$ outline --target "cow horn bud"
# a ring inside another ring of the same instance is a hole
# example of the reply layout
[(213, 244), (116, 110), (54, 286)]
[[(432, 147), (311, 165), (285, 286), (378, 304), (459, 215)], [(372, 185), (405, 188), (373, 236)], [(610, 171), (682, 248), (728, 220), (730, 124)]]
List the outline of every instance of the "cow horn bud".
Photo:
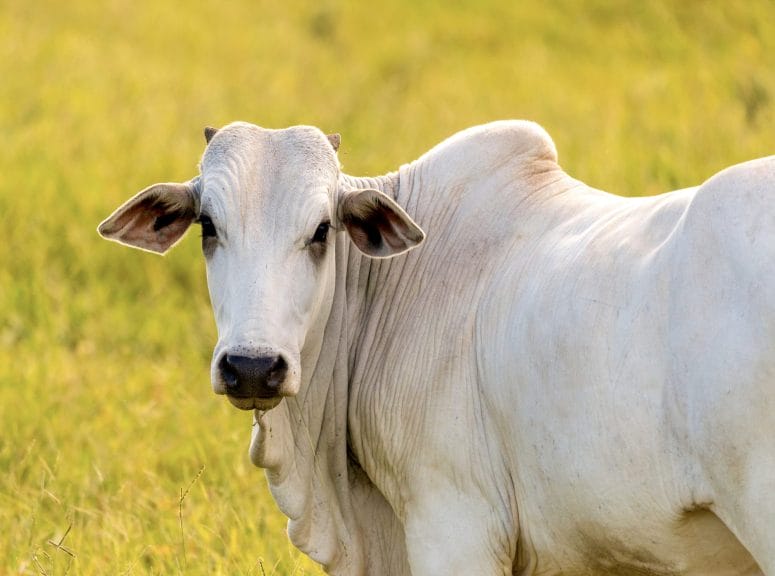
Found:
[(341, 138), (340, 134), (336, 133), (332, 134), (327, 135), (327, 137), (329, 141), (334, 150), (334, 151), (338, 151), (340, 145), (341, 139)]
[(204, 135), (207, 143), (209, 143), (215, 134), (217, 133), (218, 129), (208, 126), (204, 128)]

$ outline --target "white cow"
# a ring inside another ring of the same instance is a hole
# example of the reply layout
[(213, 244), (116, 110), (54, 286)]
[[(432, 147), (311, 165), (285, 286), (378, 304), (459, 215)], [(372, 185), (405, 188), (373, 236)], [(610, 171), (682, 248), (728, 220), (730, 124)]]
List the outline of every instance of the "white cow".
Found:
[(212, 364), (212, 387), (241, 409), (256, 409), (251, 460), (264, 469), (294, 544), (335, 575), (711, 575), (775, 574), (775, 156), (725, 169), (699, 187), (650, 198), (622, 198), (590, 188), (562, 171), (551, 139), (537, 124), (506, 120), (462, 131), (396, 172), (377, 178), (356, 178), (341, 174), (335, 151), (339, 140), (308, 126), (271, 131), (241, 122), (210, 132), (199, 176), (184, 184), (156, 184), (129, 200), (99, 227), (105, 238), (160, 253), (171, 247), (194, 221), (201, 224), (211, 298), (219, 333)]

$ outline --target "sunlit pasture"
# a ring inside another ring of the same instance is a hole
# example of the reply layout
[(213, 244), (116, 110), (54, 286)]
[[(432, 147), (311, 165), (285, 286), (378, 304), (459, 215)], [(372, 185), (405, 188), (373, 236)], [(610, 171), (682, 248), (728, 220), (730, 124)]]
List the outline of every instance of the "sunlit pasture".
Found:
[(775, 4), (767, 0), (745, 2), (601, 1), (515, 2), (510, 0), (395, 0), (384, 2), (234, 0), (229, 2), (4, 0), (0, 14), (0, 220), (5, 239), (0, 244), (0, 574), (159, 574), (286, 575), (319, 574), (319, 569), (292, 548), (263, 476), (247, 459), (252, 417), (211, 393), (208, 364), (215, 337), (197, 234), (193, 233), (165, 258), (126, 249), (98, 238), (95, 226), (128, 196), (154, 182), (186, 180), (195, 174), (204, 145), (201, 128), (240, 119), (271, 127), (308, 123), (342, 135), (341, 162), (348, 173), (364, 175), (390, 171), (461, 128), (494, 119), (523, 118), (539, 121), (555, 139), (563, 168), (591, 185), (626, 195), (653, 194), (696, 184), (728, 165), (775, 152)]

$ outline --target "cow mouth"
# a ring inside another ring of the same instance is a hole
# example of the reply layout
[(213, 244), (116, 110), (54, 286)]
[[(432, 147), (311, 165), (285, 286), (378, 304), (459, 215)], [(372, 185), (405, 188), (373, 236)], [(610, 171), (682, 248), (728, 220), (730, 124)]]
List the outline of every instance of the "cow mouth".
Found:
[(226, 394), (231, 404), (237, 408), (243, 410), (253, 410), (268, 411), (275, 407), (282, 401), (283, 397), (281, 396), (277, 396), (269, 398), (253, 397), (239, 397)]

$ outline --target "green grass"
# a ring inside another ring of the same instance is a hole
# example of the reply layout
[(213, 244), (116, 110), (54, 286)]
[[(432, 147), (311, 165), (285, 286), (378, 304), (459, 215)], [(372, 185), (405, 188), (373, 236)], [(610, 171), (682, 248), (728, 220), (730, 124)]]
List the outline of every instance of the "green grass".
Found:
[(209, 355), (215, 338), (197, 240), (189, 237), (167, 258), (126, 250), (97, 238), (95, 225), (129, 195), (153, 182), (189, 179), (203, 148), (202, 127), (242, 119), (273, 127), (304, 123), (343, 133), (341, 160), (351, 174), (376, 174), (395, 168), (461, 127), (497, 118), (528, 118), (541, 122), (555, 138), (564, 168), (596, 187), (628, 194), (650, 194), (696, 184), (725, 166), (775, 151), (775, 3), (763, 0), (744, 3), (669, 1), (519, 3), (505, 0), (396, 0), (379, 6), (369, 3), (234, 0), (227, 3), (110, 0), (106, 2), (5, 0), (0, 16), (0, 213), (4, 234), (0, 258), (0, 574), (317, 574), (319, 570), (288, 546), (283, 519), (274, 506), (262, 475), (246, 459), (251, 419), (211, 393), (208, 378)]

